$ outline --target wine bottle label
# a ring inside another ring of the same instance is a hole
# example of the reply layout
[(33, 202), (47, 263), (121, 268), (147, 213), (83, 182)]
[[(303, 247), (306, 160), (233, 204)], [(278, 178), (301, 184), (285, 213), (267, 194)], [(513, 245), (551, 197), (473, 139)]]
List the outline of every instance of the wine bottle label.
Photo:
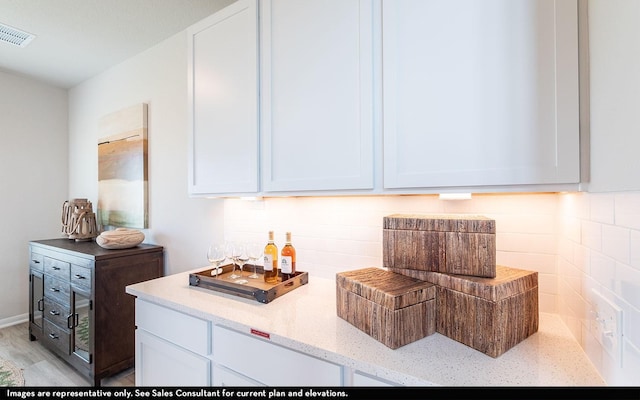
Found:
[(271, 254), (265, 254), (264, 257), (264, 264), (263, 264), (265, 272), (266, 271), (273, 271), (273, 255)]
[(282, 256), (281, 261), (281, 272), (284, 274), (288, 274), (292, 273), (292, 257), (290, 256)]

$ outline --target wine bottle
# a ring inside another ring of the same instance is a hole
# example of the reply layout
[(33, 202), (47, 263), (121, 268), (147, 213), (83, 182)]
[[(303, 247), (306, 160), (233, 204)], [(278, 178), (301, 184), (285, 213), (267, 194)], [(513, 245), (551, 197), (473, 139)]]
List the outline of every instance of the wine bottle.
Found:
[(295, 276), (296, 266), (296, 252), (294, 247), (291, 242), (291, 232), (286, 232), (286, 239), (285, 244), (281, 252), (281, 259), (280, 263), (281, 273), (282, 280), (283, 282)]
[(268, 242), (264, 249), (264, 282), (269, 283), (278, 283), (278, 251), (277, 247), (274, 242), (274, 231), (269, 231)]

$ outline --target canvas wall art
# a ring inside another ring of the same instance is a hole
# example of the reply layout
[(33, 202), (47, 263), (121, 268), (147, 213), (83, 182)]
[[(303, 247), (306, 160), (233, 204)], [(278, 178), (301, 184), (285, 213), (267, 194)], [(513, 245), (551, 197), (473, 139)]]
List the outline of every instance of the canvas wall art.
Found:
[(100, 230), (119, 227), (142, 229), (148, 228), (148, 184), (147, 161), (148, 156), (147, 147), (147, 104), (141, 103), (104, 116), (99, 121), (98, 148), (98, 185), (99, 193), (98, 197), (97, 214), (98, 225)]

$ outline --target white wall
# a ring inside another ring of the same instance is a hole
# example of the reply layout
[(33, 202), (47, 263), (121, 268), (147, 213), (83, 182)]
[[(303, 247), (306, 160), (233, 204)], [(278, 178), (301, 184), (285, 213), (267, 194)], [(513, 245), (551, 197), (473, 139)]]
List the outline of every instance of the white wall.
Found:
[(223, 200), (205, 199), (191, 199), (187, 195), (187, 76), (186, 33), (181, 33), (94, 78), (88, 80), (69, 91), (69, 143), (71, 155), (69, 178), (71, 197), (87, 197), (97, 204), (98, 189), (97, 168), (98, 120), (104, 115), (141, 102), (148, 103), (149, 229), (144, 231), (146, 242), (165, 246), (165, 273), (170, 274), (207, 265), (206, 252), (207, 243), (223, 236)]
[(2, 226), (0, 233), (0, 252), (2, 259), (0, 266), (0, 326), (26, 319), (28, 315), (28, 240), (61, 237), (61, 226), (62, 204), (67, 198), (68, 187), (67, 114), (67, 91), (0, 71), (0, 136), (2, 140), (0, 147), (0, 184), (2, 188), (0, 203)]

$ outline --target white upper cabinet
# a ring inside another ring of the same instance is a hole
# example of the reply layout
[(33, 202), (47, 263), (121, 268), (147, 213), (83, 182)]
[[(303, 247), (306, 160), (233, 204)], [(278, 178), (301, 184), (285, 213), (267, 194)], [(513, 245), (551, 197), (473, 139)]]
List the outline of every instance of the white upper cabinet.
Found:
[(537, 185), (579, 183), (580, 179), (578, 76), (578, 14), (576, 1), (530, 0), (384, 0), (382, 4), (384, 189), (497, 186), (502, 185)]
[(229, 6), (194, 25), (188, 29), (188, 100), (190, 140), (189, 145), (189, 195), (257, 193), (259, 189), (258, 157), (259, 153), (258, 116), (258, 28), (256, 0), (239, 0)]
[(372, 1), (346, 0), (266, 0), (260, 1), (261, 41), (261, 121), (263, 190), (265, 194), (331, 190), (370, 190), (374, 188), (373, 83), (373, 16)]

